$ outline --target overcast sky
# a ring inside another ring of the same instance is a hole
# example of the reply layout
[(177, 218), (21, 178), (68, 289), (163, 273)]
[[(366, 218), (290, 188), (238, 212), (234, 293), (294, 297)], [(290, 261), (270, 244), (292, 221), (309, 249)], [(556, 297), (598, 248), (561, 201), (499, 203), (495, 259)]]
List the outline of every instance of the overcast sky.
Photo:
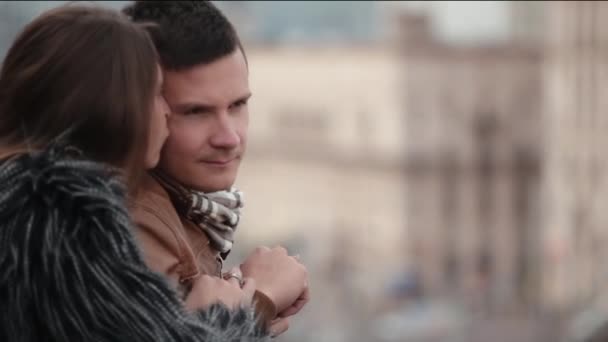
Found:
[[(450, 41), (493, 40), (504, 38), (508, 33), (508, 2), (504, 1), (392, 1), (382, 3), (388, 7), (407, 8), (424, 11), (428, 11), (433, 18), (437, 34), (442, 38)], [(40, 12), (65, 1), (32, 1), (20, 4), (31, 8), (33, 13)], [(126, 1), (94, 1), (116, 8), (122, 7)]]
[(419, 11), (428, 11), (433, 18), (437, 34), (444, 39), (453, 41), (490, 40), (503, 39), (507, 37), (509, 28), (508, 15), (508, 1), (399, 1), (397, 2), (387, 2), (387, 6), (393, 6), (412, 9)]

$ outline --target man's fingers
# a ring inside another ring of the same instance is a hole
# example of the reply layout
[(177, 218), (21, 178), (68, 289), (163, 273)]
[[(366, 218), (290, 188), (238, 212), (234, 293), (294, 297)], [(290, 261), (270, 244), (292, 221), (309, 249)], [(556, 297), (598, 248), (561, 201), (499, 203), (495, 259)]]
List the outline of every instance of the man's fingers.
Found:
[(223, 278), (229, 282), (229, 283), (238, 287), (239, 288), (241, 288), (243, 284), (243, 276), (241, 271), (239, 267), (233, 267), (230, 271), (224, 274)]
[(292, 316), (298, 313), (303, 307), (306, 303), (305, 301), (298, 300), (291, 306), (284, 310), (280, 313), (279, 312), (278, 317), (287, 317)]
[(278, 253), (284, 255), (288, 255), (288, 253), (287, 249), (282, 246), (276, 246), (272, 249), (278, 251)]
[(260, 246), (256, 248), (255, 251), (256, 252), (260, 253), (261, 252), (266, 252), (270, 251), (270, 248), (269, 248), (265, 246)]
[(306, 304), (309, 301), (310, 297), (309, 289), (307, 288), (306, 288), (297, 300), (290, 306), (277, 315), (280, 317), (286, 317), (294, 315), (298, 313)]
[(289, 319), (287, 318), (280, 318), (272, 321), (269, 330), (272, 337), (275, 337), (283, 333), (288, 330), (289, 326)]
[(232, 285), (238, 288), (241, 288), (241, 283), (239, 278), (232, 276), (227, 276), (227, 277), (226, 281)]
[(256, 283), (254, 279), (252, 278), (245, 278), (244, 281), (242, 289), (244, 294), (244, 304), (251, 304), (254, 295), (256, 290)]

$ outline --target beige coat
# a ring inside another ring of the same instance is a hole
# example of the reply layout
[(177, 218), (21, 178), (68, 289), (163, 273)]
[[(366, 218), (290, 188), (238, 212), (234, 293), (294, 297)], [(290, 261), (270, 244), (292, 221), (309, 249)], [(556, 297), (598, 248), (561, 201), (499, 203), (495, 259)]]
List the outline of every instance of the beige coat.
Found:
[(146, 262), (150, 268), (169, 277), (170, 281), (181, 291), (185, 291), (183, 295), (187, 295), (193, 280), (203, 274), (221, 277), (222, 269), (222, 261), (217, 250), (213, 249), (206, 235), (193, 222), (180, 218), (166, 190), (151, 176), (145, 175), (139, 192), (135, 200), (131, 204), (131, 214), (136, 226), (136, 234)]
[[(137, 196), (131, 203), (130, 207), (132, 218), (135, 223), (136, 235), (146, 263), (151, 269), (168, 277), (170, 281), (179, 292), (184, 300), (188, 295), (195, 279), (203, 274), (222, 277), (222, 260), (218, 251), (211, 246), (207, 237), (195, 224), (179, 216), (171, 201), (168, 193), (154, 178), (146, 174), (143, 180)], [(276, 308), (270, 299), (257, 290), (254, 297), (257, 314), (267, 325), (277, 316)]]

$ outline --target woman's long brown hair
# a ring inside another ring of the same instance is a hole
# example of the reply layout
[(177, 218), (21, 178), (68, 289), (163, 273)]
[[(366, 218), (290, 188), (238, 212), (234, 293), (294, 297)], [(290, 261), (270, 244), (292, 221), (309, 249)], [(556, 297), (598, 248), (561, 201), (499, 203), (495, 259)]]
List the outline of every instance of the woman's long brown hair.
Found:
[(28, 25), (16, 39), (6, 56), (0, 72), (0, 156), (43, 148), (60, 136), (64, 136), (67, 142), (83, 151), (87, 158), (116, 166), (124, 169), (129, 187), (135, 186), (136, 181), (143, 171), (148, 137), (149, 123), (157, 79), (157, 55), (153, 44), (144, 28), (130, 21), (120, 13), (99, 7), (66, 5), (43, 14)]

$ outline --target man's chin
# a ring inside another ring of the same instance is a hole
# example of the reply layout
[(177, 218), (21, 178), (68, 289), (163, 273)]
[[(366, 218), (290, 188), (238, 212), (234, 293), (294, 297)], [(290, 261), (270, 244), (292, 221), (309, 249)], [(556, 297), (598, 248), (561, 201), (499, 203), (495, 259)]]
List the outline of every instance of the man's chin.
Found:
[(221, 191), (229, 189), (234, 183), (234, 179), (233, 181), (227, 180), (211, 182), (207, 179), (206, 181), (202, 181), (190, 185), (195, 190), (205, 192), (207, 193)]
[(215, 192), (229, 189), (233, 185), (236, 180), (236, 170), (223, 170), (223, 172), (218, 172), (218, 170), (201, 167), (199, 167), (187, 170), (181, 170), (186, 172), (167, 172), (166, 168), (164, 172), (171, 176), (180, 183), (189, 188), (197, 191), (208, 192)]

